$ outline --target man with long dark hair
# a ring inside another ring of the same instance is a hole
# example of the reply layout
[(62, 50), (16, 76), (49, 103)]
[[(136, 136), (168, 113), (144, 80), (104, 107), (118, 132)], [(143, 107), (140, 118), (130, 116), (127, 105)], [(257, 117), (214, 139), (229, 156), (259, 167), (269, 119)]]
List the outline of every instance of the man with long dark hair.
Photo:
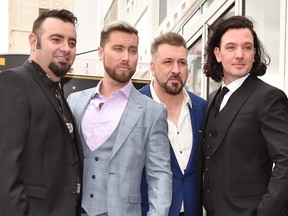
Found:
[[(204, 164), (203, 169), (203, 187), (204, 205), (208, 216), (269, 216), (273, 215), (282, 216), (287, 216), (288, 172), (288, 100), (284, 92), (264, 82), (257, 77), (265, 74), (270, 58), (266, 53), (253, 28), (253, 22), (244, 16), (235, 16), (218, 22), (212, 27), (206, 49), (207, 60), (204, 66), (204, 74), (217, 82), (222, 82), (221, 87), (209, 96), (208, 111), (206, 116), (202, 142), (203, 146), (203, 154), (199, 151), (199, 161), (203, 158)], [(202, 174), (200, 170), (198, 176), (202, 179)]]

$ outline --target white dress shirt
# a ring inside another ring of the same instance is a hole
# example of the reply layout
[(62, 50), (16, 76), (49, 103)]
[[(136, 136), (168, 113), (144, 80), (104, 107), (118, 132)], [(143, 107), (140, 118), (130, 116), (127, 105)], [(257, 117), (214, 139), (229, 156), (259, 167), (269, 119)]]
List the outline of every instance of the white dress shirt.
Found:
[[(188, 163), (192, 148), (193, 140), (192, 124), (190, 116), (190, 111), (188, 110), (192, 107), (192, 103), (188, 94), (184, 88), (183, 90), (184, 99), (183, 101), (180, 113), (178, 120), (178, 125), (175, 125), (171, 120), (167, 119), (168, 125), (168, 136), (172, 147), (179, 165), (182, 172), (184, 174)], [(151, 95), (154, 100), (164, 105), (160, 100), (156, 94), (153, 87), (153, 80), (150, 84)], [(180, 212), (184, 212), (184, 204), (183, 201)]]
[(223, 80), (222, 85), (221, 89), (222, 88), (225, 86), (229, 89), (229, 90), (230, 91), (225, 94), (221, 103), (219, 111), (221, 111), (223, 108), (227, 103), (230, 97), (243, 83), (250, 74), (247, 74), (247, 75), (236, 80), (229, 84), (230, 85), (225, 85), (224, 81)]

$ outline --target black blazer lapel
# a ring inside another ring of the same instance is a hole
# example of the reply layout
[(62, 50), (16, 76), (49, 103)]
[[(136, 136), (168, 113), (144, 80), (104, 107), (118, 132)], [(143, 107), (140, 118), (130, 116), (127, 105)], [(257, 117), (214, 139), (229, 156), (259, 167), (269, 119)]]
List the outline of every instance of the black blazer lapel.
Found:
[[(59, 105), (57, 100), (53, 94), (51, 90), (45, 82), (38, 71), (37, 70), (32, 64), (27, 61), (24, 63), (24, 67), (26, 67), (32, 74), (36, 82), (45, 94), (54, 108), (56, 112), (62, 120), (62, 114), (59, 108)], [(63, 123), (64, 125), (64, 122)]]

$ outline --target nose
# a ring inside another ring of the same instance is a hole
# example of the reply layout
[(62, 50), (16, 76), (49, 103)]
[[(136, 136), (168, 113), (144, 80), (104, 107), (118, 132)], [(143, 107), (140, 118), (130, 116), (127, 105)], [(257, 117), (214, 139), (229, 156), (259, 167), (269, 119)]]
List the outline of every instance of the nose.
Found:
[(62, 51), (68, 52), (71, 48), (68, 41), (66, 42), (67, 41), (63, 41), (61, 46), (60, 49)]
[(128, 61), (129, 59), (129, 55), (128, 51), (124, 51), (122, 57), (122, 61)]
[(242, 48), (240, 47), (236, 49), (236, 55), (235, 53), (236, 58), (243, 58), (244, 54), (243, 55), (244, 52)]
[(177, 61), (174, 61), (172, 65), (172, 72), (177, 74), (181, 72), (180, 71), (179, 66)]

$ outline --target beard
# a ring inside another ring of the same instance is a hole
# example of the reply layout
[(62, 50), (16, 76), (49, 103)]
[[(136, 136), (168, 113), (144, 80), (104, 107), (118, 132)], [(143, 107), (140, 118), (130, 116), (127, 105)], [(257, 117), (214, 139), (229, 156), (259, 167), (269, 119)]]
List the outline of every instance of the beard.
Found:
[[(71, 64), (67, 63), (59, 63), (59, 65), (58, 65), (54, 62), (52, 60), (48, 66), (48, 67), (57, 77), (61, 78), (69, 72), (71, 68)], [(37, 40), (36, 49), (41, 49), (42, 47), (41, 39), (40, 36), (36, 35), (37, 36)]]
[(71, 68), (71, 64), (67, 63), (60, 63), (56, 64), (56, 63), (52, 61), (48, 66), (48, 67), (56, 76), (61, 78), (69, 72)]
[(130, 81), (136, 70), (136, 68), (133, 68), (135, 69), (129, 67), (129, 73), (117, 73), (115, 69), (110, 67), (104, 63), (104, 68), (106, 72), (113, 80), (118, 82), (121, 83), (128, 83), (126, 82)]
[(178, 81), (171, 81), (168, 79), (166, 83), (160, 82), (160, 80), (156, 77), (155, 77), (157, 82), (158, 82), (161, 87), (165, 90), (165, 92), (171, 95), (177, 95), (181, 93), (184, 87), (184, 83), (180, 77), (179, 76), (175, 76), (173, 77), (178, 79)]

